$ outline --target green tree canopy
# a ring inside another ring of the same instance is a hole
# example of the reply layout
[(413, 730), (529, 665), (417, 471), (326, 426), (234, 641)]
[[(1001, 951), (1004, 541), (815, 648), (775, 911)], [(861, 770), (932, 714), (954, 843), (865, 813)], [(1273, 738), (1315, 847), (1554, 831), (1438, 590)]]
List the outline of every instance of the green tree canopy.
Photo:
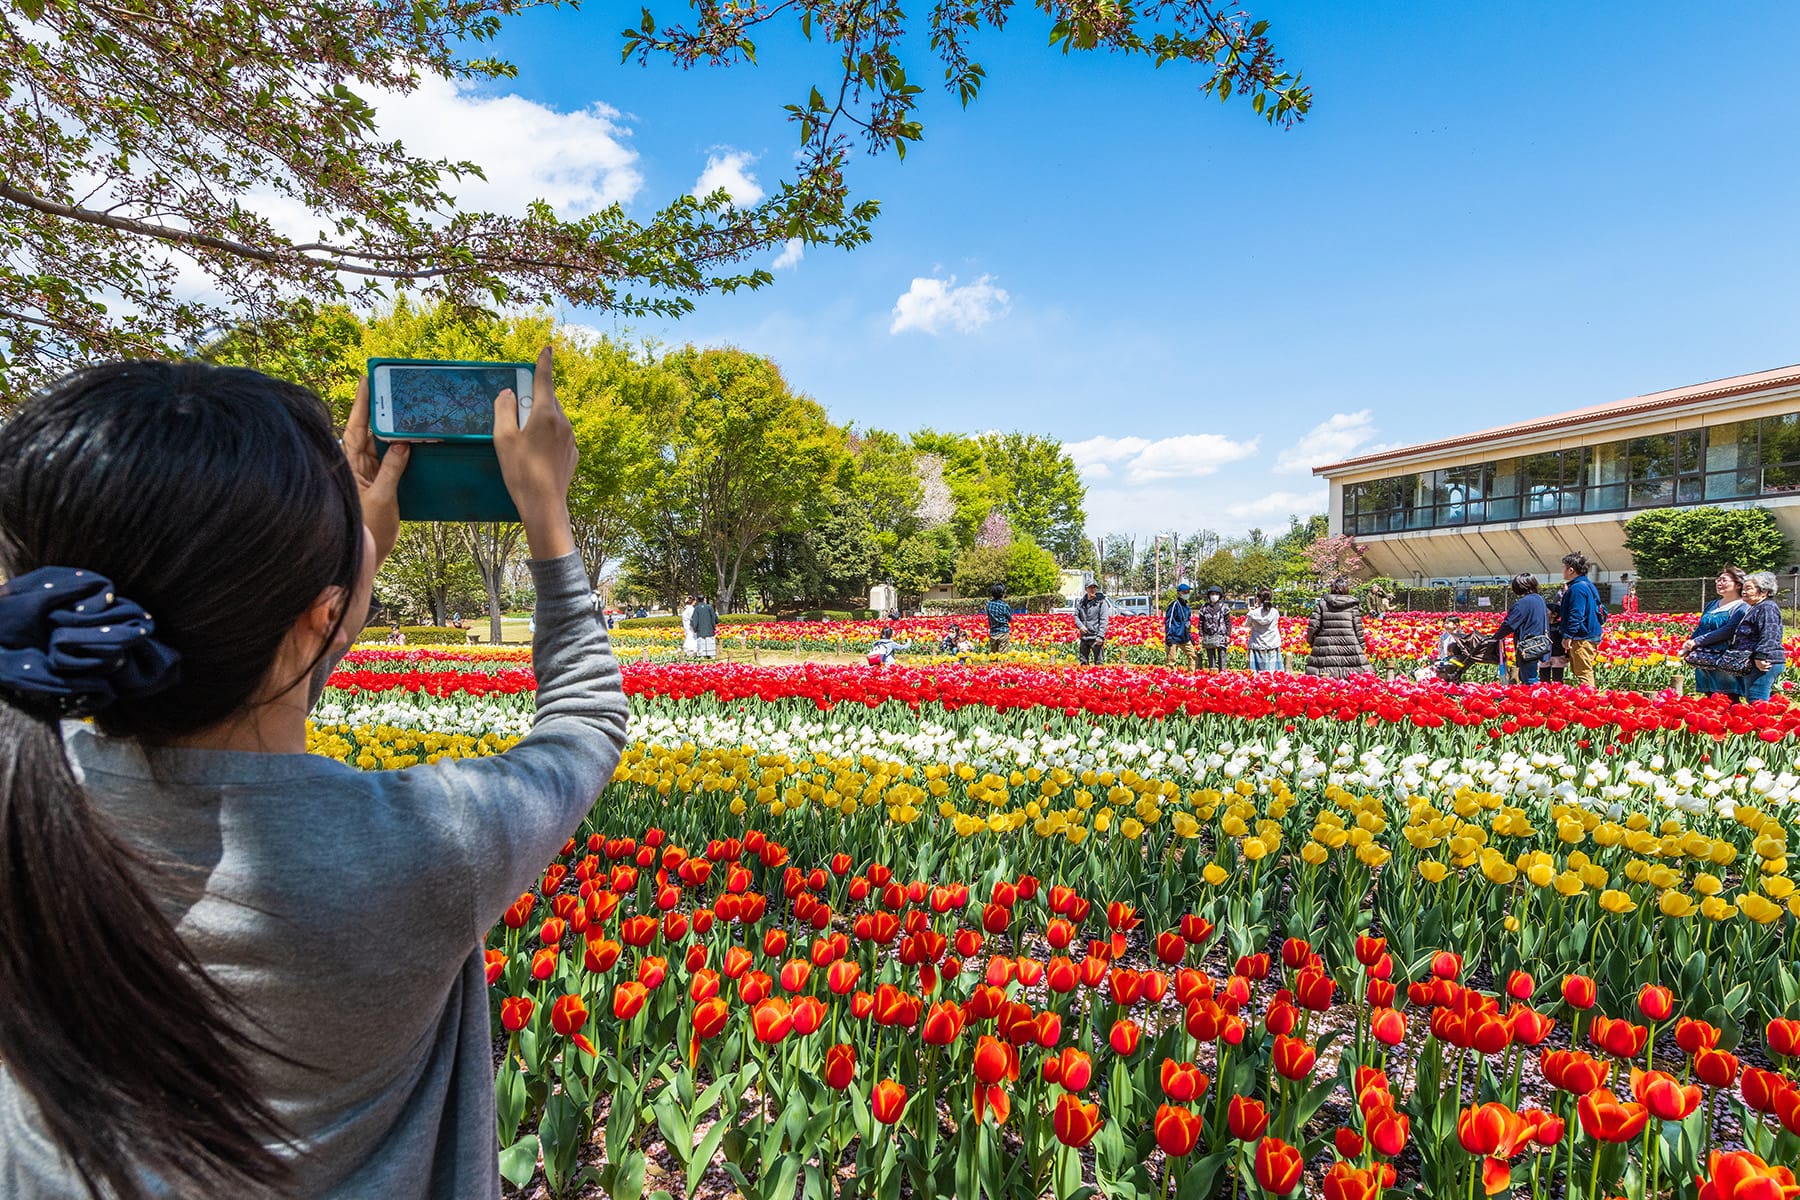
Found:
[[(0, 370), (14, 387), (28, 374), (99, 357), (179, 353), (226, 327), (270, 331), (308, 321), (312, 303), (386, 301), (396, 289), (421, 289), (465, 309), (555, 301), (632, 313), (680, 314), (694, 295), (771, 283), (747, 258), (787, 239), (852, 247), (867, 240), (877, 204), (853, 201), (845, 172), (853, 142), (900, 155), (923, 135), (915, 75), (936, 75), (967, 106), (986, 78), (971, 43), (1006, 24), (1015, 0), (933, 6), (923, 17), (854, 0), (805, 0), (790, 7), (693, 0), (685, 23), (663, 24), (647, 9), (623, 38), (624, 57), (694, 66), (753, 62), (766, 25), (793, 21), (828, 66), (826, 78), (785, 109), (801, 141), (793, 173), (759, 203), (739, 208), (724, 194), (677, 197), (642, 220), (618, 204), (575, 218), (537, 198), (516, 215), (458, 208), (457, 180), (505, 166), (420, 158), (383, 133), (373, 96), (414, 91), (424, 78), (483, 81), (512, 76), (514, 67), (482, 52), (527, 0), (404, 0), (374, 4), (280, 0), (7, 0), (0, 12), (0, 352)], [(1273, 124), (1301, 120), (1311, 102), (1308, 89), (1284, 69), (1261, 23), (1218, 0), (1180, 0), (1140, 11), (1099, 0), (1040, 0), (1061, 50), (1101, 50), (1196, 67), (1202, 89), (1224, 100), (1240, 95)], [(936, 61), (909, 72), (925, 46)], [(199, 273), (216, 299), (182, 276)]]
[(1779, 569), (1787, 565), (1787, 543), (1772, 512), (1756, 507), (1733, 509), (1710, 507), (1657, 509), (1638, 513), (1625, 523), (1626, 543), (1639, 577), (1645, 580), (1710, 577), (1726, 565), (1735, 565), (1749, 571)]

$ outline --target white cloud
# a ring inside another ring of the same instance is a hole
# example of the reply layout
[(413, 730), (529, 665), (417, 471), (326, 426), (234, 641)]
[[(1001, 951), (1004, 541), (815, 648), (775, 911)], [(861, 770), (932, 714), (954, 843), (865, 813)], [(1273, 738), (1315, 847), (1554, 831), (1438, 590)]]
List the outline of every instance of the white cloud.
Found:
[(1152, 440), (1139, 437), (1115, 438), (1103, 435), (1065, 446), (1080, 472), (1091, 481), (1112, 479), (1114, 466), (1122, 467), (1124, 482), (1140, 484), (1176, 479), (1188, 479), (1212, 474), (1223, 466), (1255, 456), (1259, 439), (1239, 442), (1217, 434), (1187, 434)]
[(636, 197), (644, 181), (618, 111), (599, 102), (577, 112), (560, 112), (516, 95), (485, 96), (452, 81), (425, 75), (416, 89), (404, 95), (372, 95), (381, 136), (402, 141), (412, 156), (474, 162), (483, 169), (486, 179), (466, 178), (450, 186), (462, 207), (520, 215), (529, 201), (544, 199), (563, 217), (586, 215), (614, 203), (627, 203)]
[(1358, 453), (1373, 453), (1393, 447), (1390, 443), (1371, 443), (1376, 433), (1371, 410), (1365, 409), (1350, 413), (1336, 413), (1312, 428), (1295, 443), (1279, 452), (1273, 469), (1278, 473), (1307, 473), (1317, 466), (1342, 460)]
[(797, 267), (804, 257), (805, 247), (804, 242), (798, 238), (789, 238), (784, 244), (783, 249), (771, 265), (774, 270), (790, 269)]
[(704, 198), (722, 188), (729, 194), (734, 205), (742, 207), (753, 205), (765, 195), (764, 191), (747, 169), (757, 156), (742, 151), (724, 150), (709, 154), (706, 164), (694, 186), (693, 193), (697, 198)]
[(940, 333), (947, 327), (963, 333), (972, 332), (1010, 311), (1010, 298), (1007, 292), (993, 284), (991, 275), (983, 275), (967, 284), (957, 287), (954, 275), (950, 279), (915, 277), (906, 293), (898, 298), (892, 311), (891, 335), (912, 330), (932, 334)]
[(1225, 511), (1231, 516), (1241, 518), (1284, 517), (1292, 513), (1303, 517), (1325, 510), (1329, 498), (1325, 488), (1306, 493), (1282, 491), (1227, 505)]

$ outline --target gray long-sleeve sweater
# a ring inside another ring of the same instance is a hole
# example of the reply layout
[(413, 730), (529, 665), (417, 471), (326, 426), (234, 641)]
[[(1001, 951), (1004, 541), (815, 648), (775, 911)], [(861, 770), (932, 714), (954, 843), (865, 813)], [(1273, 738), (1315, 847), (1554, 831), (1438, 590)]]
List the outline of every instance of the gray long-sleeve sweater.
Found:
[[(243, 1004), (266, 1044), (304, 1066), (259, 1056), (252, 1064), (266, 1097), (299, 1144), (292, 1195), (312, 1197), (498, 1197), (491, 1034), (481, 945), (485, 933), (558, 851), (611, 778), (626, 741), (629, 708), (580, 558), (531, 563), (537, 595), (537, 716), (531, 733), (505, 755), (370, 773), (316, 756), (187, 750), (153, 752), (71, 725), (65, 743), (92, 799), (124, 834), (174, 867), (152, 885), (198, 960)], [(77, 1178), (42, 1132), (34, 1108), (0, 1067), (0, 1197), (85, 1196)]]

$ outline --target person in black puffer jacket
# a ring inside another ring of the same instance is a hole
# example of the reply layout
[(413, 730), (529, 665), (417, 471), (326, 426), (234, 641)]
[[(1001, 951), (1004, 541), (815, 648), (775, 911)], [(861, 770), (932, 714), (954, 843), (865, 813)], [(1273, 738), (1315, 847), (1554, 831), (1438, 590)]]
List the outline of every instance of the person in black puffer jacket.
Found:
[(1309, 620), (1308, 639), (1310, 650), (1305, 669), (1307, 675), (1341, 677), (1370, 672), (1359, 601), (1351, 594), (1348, 580), (1338, 579), (1331, 583), (1328, 594), (1320, 599)]

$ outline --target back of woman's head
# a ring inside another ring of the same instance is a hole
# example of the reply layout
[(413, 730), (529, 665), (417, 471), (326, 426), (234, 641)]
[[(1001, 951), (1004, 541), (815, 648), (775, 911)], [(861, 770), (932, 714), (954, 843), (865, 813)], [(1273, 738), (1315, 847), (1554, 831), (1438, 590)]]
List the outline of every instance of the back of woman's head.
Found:
[(1511, 589), (1515, 595), (1521, 596), (1539, 591), (1539, 582), (1533, 573), (1521, 572), (1513, 577), (1510, 583)]
[[(99, 575), (111, 584), (105, 603), (140, 607), (155, 670), (116, 688), (96, 676), (14, 686), (0, 680), (0, 1062), (33, 1101), (46, 1128), (91, 1190), (129, 1198), (144, 1194), (146, 1173), (184, 1192), (276, 1182), (284, 1168), (267, 1144), (281, 1138), (281, 1128), (255, 1092), (246, 1058), (257, 1042), (233, 1016), (233, 1004), (182, 943), (152, 897), (150, 868), (95, 811), (64, 757), (58, 717), (91, 711), (101, 731), (154, 744), (215, 726), (297, 681), (270, 675), (295, 622), (331, 587), (353, 594), (363, 546), (358, 492), (323, 403), (306, 390), (242, 369), (140, 361), (79, 371), (28, 401), (0, 428), (0, 567), (11, 580), (36, 570), (60, 582)], [(41, 665), (44, 647), (7, 645), (0, 652)], [(23, 598), (0, 595), (1, 612)], [(79, 669), (105, 672), (101, 659)]]
[(1336, 595), (1344, 595), (1349, 594), (1351, 589), (1349, 581), (1345, 578), (1340, 577), (1332, 580), (1329, 585), (1329, 593)]
[(1256, 600), (1259, 608), (1266, 609), (1272, 606), (1273, 598), (1272, 589), (1264, 587), (1258, 590), (1256, 594)]

